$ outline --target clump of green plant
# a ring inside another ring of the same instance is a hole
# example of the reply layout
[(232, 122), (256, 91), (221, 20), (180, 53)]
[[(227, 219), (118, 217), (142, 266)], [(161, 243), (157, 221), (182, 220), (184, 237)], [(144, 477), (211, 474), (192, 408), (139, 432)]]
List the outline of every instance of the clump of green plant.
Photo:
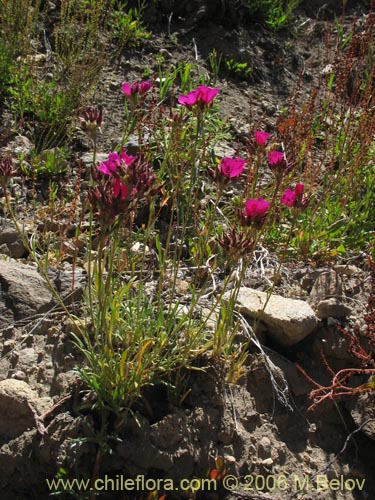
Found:
[(252, 76), (254, 69), (246, 62), (241, 62), (234, 59), (225, 57), (221, 54), (219, 55), (216, 49), (212, 49), (214, 50), (209, 54), (209, 60), (210, 68), (213, 75), (212, 79), (214, 83), (216, 81), (220, 73), (223, 73), (231, 77), (235, 78), (239, 80), (248, 80)]
[(0, 43), (1, 47), (0, 54), (0, 96), (4, 96), (12, 80), (12, 75), (15, 68), (19, 67), (24, 57), (30, 53), (30, 41), (34, 39), (37, 35), (37, 24), (40, 17), (40, 0), (0, 0)]
[[(124, 144), (128, 135), (135, 132), (138, 138), (138, 155), (130, 155), (123, 146), (109, 154), (108, 159), (92, 169), (93, 186), (87, 195), (92, 211), (90, 235), (99, 235), (96, 254), (89, 251), (89, 285), (88, 306), (90, 322), (82, 337), (76, 337), (77, 343), (87, 359), (87, 365), (78, 370), (88, 386), (95, 394), (100, 407), (112, 411), (117, 415), (126, 414), (145, 386), (168, 381), (171, 373), (181, 367), (189, 367), (200, 353), (234, 361), (235, 333), (239, 326), (233, 313), (239, 287), (254, 250), (262, 240), (269, 223), (280, 208), (280, 202), (297, 214), (308, 205), (303, 184), (298, 184), (294, 190), (286, 189), (285, 179), (289, 171), (284, 152), (265, 147), (270, 134), (257, 130), (253, 142), (254, 163), (244, 178), (246, 160), (238, 157), (218, 159), (212, 156), (212, 146), (220, 133), (212, 119), (215, 115), (214, 102), (220, 89), (201, 85), (178, 97), (178, 107), (173, 102), (163, 103), (163, 97), (172, 87), (176, 74), (169, 79), (160, 79), (159, 97), (155, 105), (152, 82), (146, 81), (122, 84), (126, 106)], [(210, 303), (207, 317), (197, 318), (196, 310), (216, 272), (223, 267), (229, 270), (220, 293)], [(259, 172), (266, 162), (274, 175), (274, 183), (269, 188), (270, 202), (259, 195)], [(189, 306), (183, 307), (178, 301), (181, 270), (189, 274)], [(233, 203), (226, 195), (227, 186), (243, 178), (243, 195)], [(206, 329), (207, 320), (218, 311), (215, 334)], [(156, 273), (153, 289), (145, 291), (150, 272)], [(204, 208), (206, 195), (212, 196), (212, 203)], [(223, 293), (231, 289), (229, 301), (223, 301)], [(145, 141), (143, 128), (153, 131)], [(234, 290), (227, 286), (236, 275)], [(166, 80), (172, 85), (166, 90)]]
[[(0, 31), (4, 44), (4, 49), (0, 58), (0, 64), (4, 66), (2, 74), (8, 84), (4, 88), (7, 103), (14, 116), (15, 122), (20, 124), (28, 133), (38, 151), (61, 146), (69, 137), (76, 114), (99, 83), (102, 75), (102, 71), (109, 57), (119, 53), (125, 45), (137, 44), (148, 35), (142, 26), (141, 17), (144, 6), (129, 10), (123, 2), (120, 6), (114, 1), (79, 2), (75, 0), (66, 0), (60, 3), (56, 22), (52, 34), (47, 31), (46, 26), (48, 13), (41, 9), (39, 1), (23, 2), (14, 0), (6, 3), (0, 17)], [(24, 25), (23, 21), (24, 12), (28, 12)], [(18, 10), (23, 12), (21, 16), (15, 17)], [(116, 39), (116, 50), (111, 50)]]
[[(318, 82), (311, 90), (309, 103), (302, 103), (295, 98), (289, 109), (280, 119), (278, 125), (278, 134), (288, 153), (288, 161), (294, 166), (292, 174), (302, 178), (310, 193), (310, 203), (308, 209), (302, 214), (298, 224), (299, 229), (292, 238), (290, 249), (306, 259), (313, 258), (319, 261), (328, 260), (355, 250), (364, 250), (372, 240), (375, 201), (373, 190), (368, 188), (373, 183), (375, 171), (373, 162), (375, 125), (374, 100), (373, 93), (375, 72), (373, 62), (375, 17), (370, 13), (362, 30), (354, 28), (354, 32), (343, 49), (339, 38), (333, 61), (326, 64)], [(280, 228), (275, 228), (275, 236), (279, 242)]]
[(242, 79), (246, 79), (245, 80), (249, 78), (253, 72), (253, 69), (245, 62), (238, 62), (232, 59), (224, 59), (224, 63), (226, 70), (229, 74), (234, 76), (237, 78)]
[[(309, 203), (303, 183), (291, 184), (290, 179), (294, 166), (287, 161), (287, 155), (280, 142), (270, 140), (271, 133), (255, 129), (246, 152), (233, 156), (216, 157), (215, 148), (218, 140), (226, 135), (226, 123), (219, 118), (216, 103), (221, 91), (199, 79), (194, 81), (190, 65), (181, 65), (155, 81), (124, 82), (121, 87), (124, 98), (124, 128), (122, 142), (100, 164), (96, 163), (96, 143), (98, 131), (103, 122), (103, 111), (90, 107), (81, 110), (79, 124), (93, 143), (93, 164), (86, 198), (81, 199), (78, 181), (65, 226), (69, 226), (75, 213), (77, 226), (73, 244), (73, 263), (79, 253), (78, 240), (85, 242), (79, 258), (86, 260), (87, 288), (78, 321), (60, 299), (75, 325), (74, 341), (84, 359), (77, 369), (91, 403), (108, 435), (115, 435), (140, 402), (146, 388), (163, 384), (177, 393), (181, 370), (202, 369), (209, 358), (223, 366), (229, 381), (239, 380), (247, 355), (247, 345), (239, 343), (237, 334), (242, 327), (241, 318), (235, 310), (239, 290), (254, 253), (266, 240), (270, 227), (283, 216), (282, 206), (291, 213), (290, 237), (300, 216)], [(47, 281), (50, 255), (43, 246), (46, 242), (33, 238), (34, 247), (30, 249)], [(97, 474), (101, 455), (108, 442), (98, 439), (98, 458), (93, 476)], [(9, 163), (0, 166), (0, 180), (3, 172), (5, 190), (10, 174)], [(272, 181), (263, 187), (261, 182), (264, 168), (270, 172)], [(132, 152), (127, 147), (129, 136), (138, 138)], [(67, 232), (58, 234), (60, 242), (67, 238)], [(58, 216), (66, 212), (62, 206), (54, 213)], [(12, 213), (12, 203), (7, 195), (8, 210)], [(283, 254), (290, 240), (286, 239)]]
[(128, 1), (122, 2), (117, 2), (112, 14), (113, 37), (117, 51), (121, 51), (125, 47), (135, 47), (144, 40), (150, 38), (150, 33), (146, 30), (142, 20), (144, 11), (146, 7), (146, 2), (144, 1), (138, 5), (138, 8), (133, 8), (127, 9)]
[[(239, 4), (244, 11), (245, 15), (258, 18), (271, 28), (276, 30), (284, 27), (291, 19), (295, 10), (301, 2), (303, 0), (242, 0)], [(238, 7), (238, 3), (235, 3), (234, 8)]]

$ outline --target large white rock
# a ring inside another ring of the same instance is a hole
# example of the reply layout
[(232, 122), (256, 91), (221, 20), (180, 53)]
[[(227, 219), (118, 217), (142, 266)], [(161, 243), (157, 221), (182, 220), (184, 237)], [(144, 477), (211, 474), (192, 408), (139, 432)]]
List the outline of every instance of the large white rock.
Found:
[[(238, 294), (237, 301), (237, 308), (240, 312), (253, 318), (261, 319), (267, 326), (270, 336), (281, 345), (288, 346), (295, 344), (311, 333), (316, 327), (318, 323), (318, 319), (309, 304), (302, 300), (286, 298), (272, 294), (267, 302), (267, 293), (247, 287), (241, 287)], [(230, 295), (229, 292), (224, 295), (224, 300), (229, 300)]]

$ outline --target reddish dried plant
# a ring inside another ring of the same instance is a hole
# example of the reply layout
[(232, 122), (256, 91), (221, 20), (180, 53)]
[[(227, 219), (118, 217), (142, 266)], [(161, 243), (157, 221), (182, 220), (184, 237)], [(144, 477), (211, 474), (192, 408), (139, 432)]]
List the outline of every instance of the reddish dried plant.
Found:
[[(322, 360), (328, 372), (333, 376), (330, 385), (321, 385), (310, 377), (300, 365), (296, 366), (309, 382), (313, 384), (316, 388), (310, 392), (309, 398), (315, 402), (308, 408), (311, 411), (327, 400), (337, 400), (343, 396), (355, 396), (361, 393), (375, 392), (375, 381), (373, 377), (375, 376), (375, 261), (369, 260), (371, 271), (371, 290), (368, 301), (366, 315), (364, 316), (365, 326), (363, 333), (356, 329), (351, 332), (339, 326), (338, 331), (350, 341), (348, 350), (353, 358), (353, 364), (358, 366), (341, 369), (337, 373), (331, 368), (323, 352), (321, 352)], [(353, 387), (353, 376), (365, 376), (367, 381)]]

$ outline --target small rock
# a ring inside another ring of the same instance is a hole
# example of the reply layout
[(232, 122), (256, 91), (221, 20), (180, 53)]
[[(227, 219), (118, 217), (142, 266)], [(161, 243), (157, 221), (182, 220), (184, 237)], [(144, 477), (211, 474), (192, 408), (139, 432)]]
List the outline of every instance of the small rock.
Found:
[(19, 435), (29, 429), (36, 426), (35, 418), (41, 414), (51, 406), (52, 402), (51, 398), (40, 398), (35, 391), (33, 391), (27, 383), (23, 381), (14, 379), (7, 379), (0, 382), (0, 434), (1, 438), (11, 439)]
[(321, 351), (327, 357), (345, 361), (348, 362), (352, 362), (353, 358), (349, 351), (349, 347), (350, 343), (349, 339), (338, 331), (337, 322), (329, 326), (327, 326), (318, 331), (312, 346), (313, 350), (318, 356)]
[(234, 149), (230, 146), (224, 143), (221, 144), (215, 147), (215, 153), (219, 158), (228, 157), (235, 157), (236, 153)]
[(84, 269), (75, 266), (65, 261), (63, 269), (56, 269), (51, 267), (49, 270), (49, 276), (61, 298), (66, 303), (72, 302), (80, 299), (86, 286), (87, 280), (87, 275)]
[(236, 463), (236, 459), (233, 455), (225, 454), (224, 457), (224, 463), (227, 464), (234, 464)]
[(352, 275), (361, 273), (361, 270), (357, 267), (353, 265), (346, 265), (338, 264), (333, 267), (334, 271), (338, 274), (341, 275), (352, 276)]
[(306, 269), (305, 273), (300, 277), (296, 275), (295, 277), (300, 279), (301, 287), (301, 288), (309, 293), (310, 293), (313, 286), (316, 280), (319, 275), (319, 271), (315, 269)]
[[(0, 260), (0, 303), (2, 302), (4, 307), (12, 312), (14, 319), (17, 320), (30, 315), (47, 311), (53, 302), (53, 296), (46, 283), (35, 267), (29, 266), (13, 260), (10, 259), (6, 260)], [(2, 322), (0, 318), (0, 327)]]
[[(83, 154), (81, 158), (81, 161), (84, 167), (91, 167), (93, 164), (93, 152), (88, 152), (84, 154)], [(104, 153), (97, 153), (96, 156), (95, 164), (99, 164), (108, 159), (108, 154)]]
[(272, 466), (274, 462), (273, 459), (269, 457), (270, 458), (264, 459), (261, 463), (262, 465), (267, 466)]
[(19, 370), (18, 370), (16, 372), (12, 374), (11, 378), (23, 381), (25, 381), (27, 377), (25, 373), (23, 371)]
[(258, 445), (258, 456), (265, 459), (271, 456), (271, 443), (270, 439), (264, 436), (259, 442)]
[[(268, 294), (251, 288), (241, 287), (239, 291), (237, 301), (240, 312), (254, 318), (260, 318), (267, 326), (269, 335), (278, 343), (285, 346), (290, 346), (298, 342), (308, 335), (317, 327), (318, 319), (309, 304), (301, 300), (286, 298), (276, 295), (271, 295), (267, 303)], [(230, 297), (230, 293), (226, 293), (223, 298), (228, 301)]]
[(16, 259), (23, 257), (28, 252), (24, 245), (21, 237), (18, 231), (12, 222), (4, 218), (0, 218), (0, 253)]
[(333, 297), (338, 298), (343, 296), (343, 290), (342, 281), (338, 274), (334, 270), (330, 270), (320, 274), (315, 281), (313, 286), (308, 300), (309, 304), (313, 307), (317, 307), (320, 301), (329, 298)]
[[(355, 423), (358, 427), (362, 426), (362, 432), (367, 436), (373, 440), (375, 440), (375, 392), (373, 391), (369, 393), (364, 393), (359, 395), (354, 407), (351, 411), (352, 417)], [(375, 378), (373, 377), (369, 380), (373, 383), (375, 382)], [(366, 425), (362, 425), (368, 420), (370, 420)]]
[(29, 154), (32, 149), (33, 149), (33, 145), (31, 141), (27, 137), (19, 135), (9, 140), (5, 148), (1, 149), (3, 154), (9, 153), (13, 156), (18, 157), (23, 156)]
[(329, 318), (327, 317), (340, 318), (350, 316), (352, 312), (351, 308), (344, 304), (336, 298), (332, 298), (334, 297), (320, 301), (317, 307), (316, 315), (320, 319)]

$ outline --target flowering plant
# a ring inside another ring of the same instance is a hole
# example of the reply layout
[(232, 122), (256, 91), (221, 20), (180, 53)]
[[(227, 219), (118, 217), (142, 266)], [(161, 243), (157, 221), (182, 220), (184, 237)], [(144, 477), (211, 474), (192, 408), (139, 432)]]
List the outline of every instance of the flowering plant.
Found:
[(132, 97), (138, 94), (142, 96), (146, 94), (151, 88), (152, 87), (152, 83), (148, 81), (144, 81), (140, 82), (135, 82), (132, 84), (125, 82), (122, 85), (121, 89), (124, 94), (128, 97)]
[(135, 209), (134, 203), (148, 193), (154, 193), (157, 188), (153, 189), (156, 178), (154, 171), (146, 162), (142, 161), (139, 157), (128, 155), (124, 148), (120, 153), (116, 152), (110, 153), (107, 160), (100, 164), (92, 170), (92, 178), (97, 183), (95, 187), (89, 191), (88, 196), (90, 202), (94, 209), (98, 214), (103, 224), (107, 226), (113, 223), (117, 216), (124, 214)]
[(283, 194), (281, 199), (281, 203), (286, 206), (290, 207), (305, 208), (308, 204), (308, 198), (304, 194), (304, 184), (298, 183), (293, 190), (288, 188)]
[(287, 165), (286, 159), (284, 153), (274, 150), (276, 151), (271, 151), (268, 155), (268, 163), (271, 170), (275, 169), (276, 170), (282, 168), (280, 169), (284, 169)]
[(225, 177), (230, 179), (235, 178), (240, 176), (244, 170), (245, 166), (245, 160), (238, 158), (232, 158), (226, 157), (221, 160), (219, 168), (219, 172)]
[(270, 202), (260, 197), (258, 198), (251, 198), (247, 200), (245, 204), (244, 211), (239, 213), (240, 223), (244, 226), (254, 225), (258, 230), (262, 227), (265, 218), (270, 208), (271, 204)]
[(201, 109), (203, 109), (212, 103), (213, 100), (221, 90), (209, 87), (202, 85), (186, 95), (179, 96), (178, 103), (190, 108), (197, 105)]
[(257, 146), (261, 147), (265, 145), (267, 142), (271, 134), (267, 132), (261, 131), (256, 131), (255, 134), (255, 139)]

